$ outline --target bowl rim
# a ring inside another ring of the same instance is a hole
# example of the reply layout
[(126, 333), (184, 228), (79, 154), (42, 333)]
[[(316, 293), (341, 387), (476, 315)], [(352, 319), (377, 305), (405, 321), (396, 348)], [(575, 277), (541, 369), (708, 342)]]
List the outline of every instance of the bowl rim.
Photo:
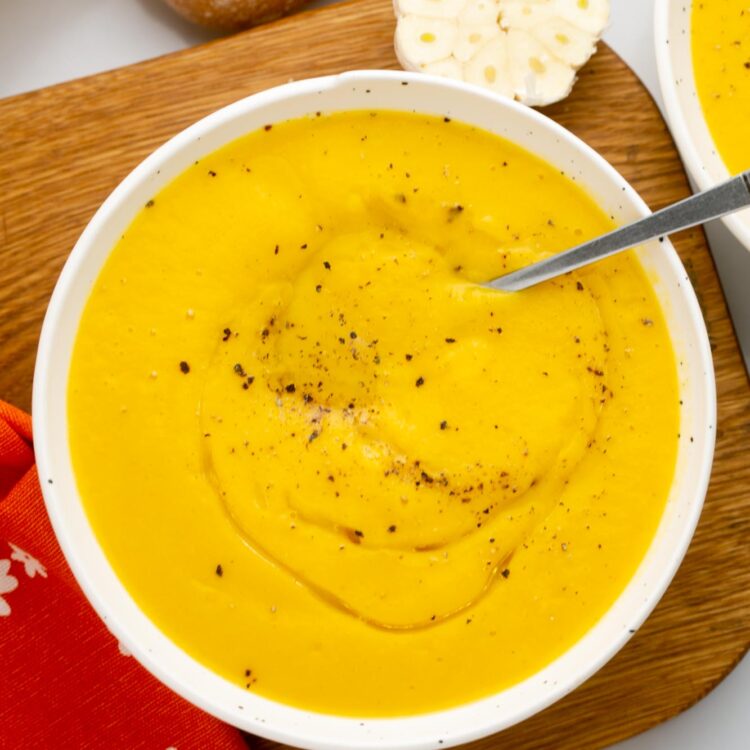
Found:
[[(64, 266), (49, 303), (39, 343), (34, 379), (32, 409), (38, 469), (47, 510), (63, 553), (85, 595), (110, 630), (151, 674), (184, 698), (223, 721), (269, 739), (313, 750), (356, 748), (429, 748), (446, 747), (484, 737), (513, 725), (551, 705), (585, 681), (616, 654), (655, 607), (681, 564), (699, 519), (711, 472), (715, 432), (712, 428), (700, 458), (699, 479), (668, 564), (650, 579), (651, 584), (630, 625), (608, 639), (608, 647), (585, 661), (587, 666), (546, 688), (545, 694), (500, 721), (493, 713), (493, 703), (499, 696), (536, 680), (591, 637), (632, 584), (632, 578), (606, 613), (581, 638), (548, 666), (511, 688), (469, 703), (431, 713), (372, 719), (314, 713), (242, 691), (243, 701), (261, 713), (271, 707), (286, 716), (317, 726), (317, 730), (299, 733), (282, 722), (269, 723), (251, 711), (237, 712), (234, 706), (226, 706), (204, 689), (169, 672), (163, 661), (132, 638), (127, 625), (113, 616), (112, 592), (98, 590), (76, 548), (76, 541), (65, 517), (58, 485), (43, 480), (50, 475), (52, 453), (62, 450), (69, 464), (69, 447), (55, 447), (49, 433), (50, 405), (47, 395), (50, 380), (57, 375), (52, 354), (56, 331), (73, 285), (95, 243), (95, 237), (127, 195), (196, 138), (243, 114), (298, 94), (342, 87), (364, 82), (405, 81), (442, 90), (446, 94), (456, 91), (484, 99), (500, 109), (504, 106), (570, 144), (598, 171), (620, 188), (641, 216), (651, 213), (643, 200), (606, 160), (577, 137), (541, 113), (480, 88), (434, 76), (398, 71), (363, 70), (292, 82), (241, 99), (210, 114), (178, 133), (140, 162), (113, 190), (86, 226)], [(714, 373), (708, 337), (695, 293), (689, 283), (683, 284), (681, 296), (698, 341), (695, 357), (703, 372), (700, 407), (706, 412), (706, 424), (716, 425), (716, 402)], [(120, 582), (122, 590), (156, 633), (178, 650), (184, 663), (194, 665), (208, 680), (214, 673), (168, 639), (135, 603)], [(660, 244), (676, 276), (689, 280), (673, 246), (668, 241)], [(440, 718), (458, 718), (461, 730), (440, 735), (426, 729)], [(86, 533), (104, 557), (106, 567), (115, 575), (89, 522)], [(422, 734), (405, 739), (399, 736), (408, 728), (423, 727)], [(389, 726), (390, 742), (373, 736), (373, 731)], [(82, 508), (81, 496), (76, 492), (76, 502)], [(483, 721), (475, 719), (478, 711)]]
[[(709, 189), (721, 183), (722, 180), (714, 179), (705, 167), (697, 145), (691, 134), (687, 118), (681, 105), (676, 82), (679, 76), (683, 85), (688, 85), (690, 94), (697, 97), (691, 54), (689, 69), (677, 71), (673, 59), (674, 41), (670, 32), (670, 19), (677, 13), (684, 13), (688, 15), (688, 29), (691, 23), (693, 0), (685, 0), (679, 4), (666, 0), (656, 0), (653, 13), (654, 34), (653, 38), (659, 84), (664, 103), (665, 112), (670, 131), (677, 145), (681, 157), (691, 178), (701, 191)], [(742, 213), (735, 213), (719, 218), (746, 250), (750, 251), (750, 221), (745, 218)], [(706, 122), (706, 126), (715, 152), (719, 153)], [(732, 176), (727, 168), (725, 180)]]

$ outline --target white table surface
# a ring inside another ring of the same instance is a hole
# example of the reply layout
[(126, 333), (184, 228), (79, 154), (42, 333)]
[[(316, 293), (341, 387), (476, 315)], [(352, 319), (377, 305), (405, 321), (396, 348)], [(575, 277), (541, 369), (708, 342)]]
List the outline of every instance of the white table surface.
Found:
[[(0, 0), (0, 98), (89, 74), (129, 64), (193, 45), (214, 37), (213, 33), (197, 28), (183, 21), (157, 0)], [(615, 746), (622, 750), (749, 750), (750, 739), (750, 657), (746, 657), (722, 684), (694, 707), (678, 717), (638, 737)], [(612, 0), (612, 20), (605, 39), (634, 69), (661, 105), (652, 40), (653, 0)], [(750, 253), (739, 246), (721, 225), (716, 224), (708, 230), (711, 244), (745, 355), (746, 362), (750, 363)], [(316, 0), (313, 5), (326, 4), (328, 0)]]

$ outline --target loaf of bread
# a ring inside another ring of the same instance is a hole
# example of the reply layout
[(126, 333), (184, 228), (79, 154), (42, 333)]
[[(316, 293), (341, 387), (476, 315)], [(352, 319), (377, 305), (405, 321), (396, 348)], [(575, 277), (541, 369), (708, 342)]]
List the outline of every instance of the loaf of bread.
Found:
[(165, 0), (165, 2), (185, 18), (197, 24), (225, 31), (233, 31), (263, 23), (290, 13), (310, 0)]

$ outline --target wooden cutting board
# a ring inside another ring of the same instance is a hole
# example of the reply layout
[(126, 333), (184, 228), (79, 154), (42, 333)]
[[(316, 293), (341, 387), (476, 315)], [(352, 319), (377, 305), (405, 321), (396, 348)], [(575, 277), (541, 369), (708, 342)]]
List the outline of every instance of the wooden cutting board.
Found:
[[(177, 54), (0, 101), (0, 357), (0, 397), (29, 409), (35, 351), (42, 317), (60, 268), (87, 221), (112, 188), (149, 152), (196, 119), (243, 96), (289, 80), (359, 68), (396, 68), (391, 42), (394, 26), (390, 0), (360, 0), (304, 14)], [(574, 693), (532, 719), (471, 747), (522, 750), (534, 748), (574, 749), (602, 747), (638, 733), (684, 710), (712, 689), (748, 650), (750, 614), (750, 389), (722, 294), (702, 230), (694, 230), (675, 237), (675, 244), (697, 290), (709, 328), (716, 368), (719, 414), (714, 472), (703, 516), (684, 563), (656, 611), (618, 656)], [(602, 153), (636, 188), (653, 209), (688, 195), (688, 184), (670, 136), (656, 106), (634, 73), (605, 46), (584, 70), (571, 98), (545, 111)], [(277, 744), (249, 737), (250, 746), (266, 750)]]

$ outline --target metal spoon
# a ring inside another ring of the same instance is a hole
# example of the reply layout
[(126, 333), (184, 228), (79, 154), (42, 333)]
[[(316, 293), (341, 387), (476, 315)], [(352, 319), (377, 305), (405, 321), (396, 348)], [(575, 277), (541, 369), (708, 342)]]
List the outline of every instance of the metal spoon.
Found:
[(750, 169), (713, 188), (701, 192), (650, 215), (571, 249), (534, 263), (485, 283), (485, 286), (504, 291), (518, 291), (566, 273), (647, 241), (665, 236), (731, 213), (750, 205)]

